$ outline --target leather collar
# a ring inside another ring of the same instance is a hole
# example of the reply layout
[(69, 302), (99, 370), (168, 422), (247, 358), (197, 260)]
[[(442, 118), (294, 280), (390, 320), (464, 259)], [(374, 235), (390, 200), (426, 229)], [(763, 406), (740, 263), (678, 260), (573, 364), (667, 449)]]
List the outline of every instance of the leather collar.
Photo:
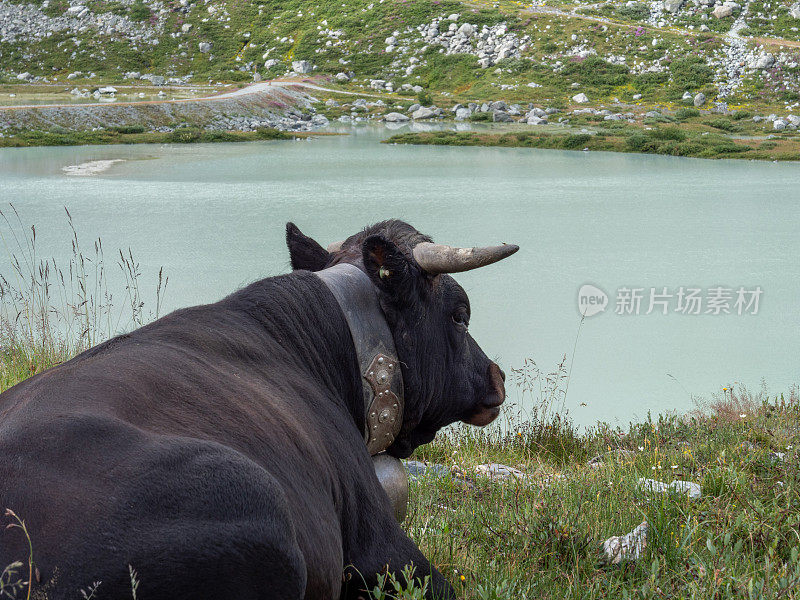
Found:
[(404, 404), (402, 375), (393, 338), (378, 298), (378, 292), (371, 280), (362, 270), (352, 264), (342, 263), (315, 273), (334, 295), (347, 321), (354, 344), (361, 378), (365, 419), (364, 437), (368, 450), (372, 456), (384, 451), (393, 443), (401, 428)]

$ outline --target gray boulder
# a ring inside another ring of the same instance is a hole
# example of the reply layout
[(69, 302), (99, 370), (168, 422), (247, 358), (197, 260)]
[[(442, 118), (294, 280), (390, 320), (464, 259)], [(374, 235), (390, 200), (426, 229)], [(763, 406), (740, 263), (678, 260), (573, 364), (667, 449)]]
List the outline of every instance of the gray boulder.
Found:
[(665, 11), (675, 14), (679, 11), (683, 4), (685, 0), (664, 0), (663, 5)]
[(706, 101), (706, 96), (701, 92), (694, 96), (693, 101), (694, 106), (699, 108), (700, 107), (704, 105)]
[(201, 42), (198, 44), (198, 48), (201, 53), (208, 53), (210, 52), (212, 48), (212, 44), (209, 42)]
[(455, 115), (455, 120), (466, 120), (471, 116), (472, 112), (468, 107), (461, 107), (456, 110)]
[(585, 93), (581, 93), (574, 95), (572, 98), (573, 101), (580, 104), (587, 103), (589, 102), (589, 100)]
[(712, 13), (713, 16), (718, 19), (726, 18), (731, 16), (733, 12), (733, 7), (729, 5), (716, 6)]
[(298, 61), (292, 61), (292, 70), (297, 73), (302, 74), (306, 74), (311, 73), (313, 69), (313, 65), (309, 61), (305, 60), (300, 60)]
[(398, 112), (392, 112), (387, 114), (383, 118), (384, 121), (392, 123), (401, 122), (406, 122), (411, 119), (406, 115)]
[(507, 112), (500, 110), (494, 110), (492, 117), (493, 122), (512, 122), (513, 120), (511, 116)]
[(411, 117), (415, 120), (421, 120), (434, 118), (437, 115), (433, 109), (426, 107), (420, 107), (412, 113)]

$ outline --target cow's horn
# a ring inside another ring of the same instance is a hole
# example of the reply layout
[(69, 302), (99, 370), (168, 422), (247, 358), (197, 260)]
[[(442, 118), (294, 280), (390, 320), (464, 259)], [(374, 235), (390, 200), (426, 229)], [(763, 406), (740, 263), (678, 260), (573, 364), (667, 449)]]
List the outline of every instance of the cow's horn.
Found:
[(421, 268), (430, 274), (449, 273), (461, 272), (474, 269), (488, 265), (508, 257), (518, 251), (519, 246), (511, 244), (504, 244), (500, 246), (465, 248), (453, 247), (427, 242), (423, 242), (416, 245), (412, 252), (414, 258)]
[(343, 241), (338, 241), (340, 242), (335, 242), (330, 244), (327, 246), (327, 250), (329, 253), (333, 253), (339, 251), (343, 245)]

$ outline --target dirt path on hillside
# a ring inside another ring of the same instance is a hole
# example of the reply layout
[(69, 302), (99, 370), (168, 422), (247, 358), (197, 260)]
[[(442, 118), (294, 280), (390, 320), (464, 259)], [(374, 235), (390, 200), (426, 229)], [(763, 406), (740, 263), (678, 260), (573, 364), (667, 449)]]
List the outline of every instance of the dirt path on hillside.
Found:
[(151, 100), (116, 102), (71, 103), (55, 104), (37, 104), (0, 106), (0, 110), (19, 110), (43, 108), (84, 108), (122, 106), (139, 106), (154, 105), (177, 104), (199, 102), (215, 101), (238, 98), (272, 91), (278, 88), (290, 88), (297, 87), (309, 90), (322, 91), (330, 93), (381, 98), (386, 98), (387, 94), (377, 95), (377, 94), (338, 90), (321, 86), (306, 80), (299, 80), (279, 78), (272, 80), (251, 84), (243, 88), (209, 96), (164, 100)]

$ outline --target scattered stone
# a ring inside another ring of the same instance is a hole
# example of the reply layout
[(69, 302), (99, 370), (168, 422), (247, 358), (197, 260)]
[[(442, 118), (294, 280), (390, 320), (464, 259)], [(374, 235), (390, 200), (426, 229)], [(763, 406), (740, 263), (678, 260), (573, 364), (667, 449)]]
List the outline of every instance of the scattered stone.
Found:
[(492, 114), (492, 118), (493, 122), (512, 122), (513, 120), (511, 116), (508, 112), (501, 110), (494, 110)]
[(732, 15), (733, 11), (733, 7), (729, 5), (723, 5), (716, 6), (712, 12), (713, 16), (718, 19), (726, 18)]
[(654, 493), (679, 493), (687, 495), (691, 499), (697, 499), (702, 496), (701, 485), (692, 482), (676, 480), (669, 484), (652, 479), (640, 478), (638, 481), (638, 487), (640, 490)]
[(512, 480), (527, 481), (530, 476), (515, 468), (498, 463), (488, 463), (475, 466), (475, 472), (480, 475), (495, 480), (503, 481)]
[(700, 107), (704, 105), (706, 101), (706, 95), (701, 92), (694, 96), (693, 101), (694, 106), (699, 108)]
[(588, 461), (587, 465), (595, 468), (599, 467), (612, 460), (619, 462), (626, 460), (633, 460), (637, 454), (634, 451), (622, 448), (618, 448), (596, 456), (595, 456)]
[(676, 14), (682, 6), (685, 0), (664, 0), (663, 4), (664, 10), (672, 14)]
[(788, 13), (790, 17), (796, 19), (800, 19), (800, 4), (795, 4), (790, 8)]
[(632, 99), (635, 101), (641, 100), (643, 96), (639, 93), (632, 95)]
[(201, 53), (208, 53), (210, 52), (212, 48), (212, 44), (209, 42), (201, 42), (198, 44), (198, 48)]
[(589, 100), (585, 93), (581, 93), (574, 95), (572, 98), (573, 101), (580, 104), (587, 103), (589, 102)]
[(394, 123), (401, 122), (406, 122), (411, 119), (406, 115), (398, 112), (392, 112), (385, 115), (382, 120), (386, 122)]
[(461, 107), (455, 110), (455, 120), (466, 120), (471, 116), (472, 112), (469, 107)]
[(787, 122), (782, 119), (777, 119), (773, 121), (773, 129), (777, 131), (782, 131), (786, 129), (787, 123)]
[(335, 79), (340, 82), (348, 82), (350, 81), (350, 77), (347, 73), (341, 72), (336, 74)]
[(112, 95), (117, 93), (117, 89), (111, 86), (106, 86), (98, 89), (99, 94), (108, 95)]
[(434, 118), (436, 115), (435, 111), (431, 108), (425, 107), (420, 107), (412, 113), (411, 117), (415, 120), (421, 120)]
[(760, 53), (751, 63), (751, 68), (759, 70), (769, 69), (774, 65), (775, 61), (774, 55), (764, 52)]
[(648, 525), (647, 521), (644, 521), (630, 532), (622, 536), (614, 536), (608, 539), (603, 542), (603, 558), (606, 563), (616, 565), (620, 564), (624, 561), (636, 561), (642, 556), (647, 544), (647, 539)]
[(297, 61), (292, 61), (292, 70), (299, 74), (306, 74), (311, 73), (313, 69), (313, 65), (309, 61), (305, 60), (301, 60)]

